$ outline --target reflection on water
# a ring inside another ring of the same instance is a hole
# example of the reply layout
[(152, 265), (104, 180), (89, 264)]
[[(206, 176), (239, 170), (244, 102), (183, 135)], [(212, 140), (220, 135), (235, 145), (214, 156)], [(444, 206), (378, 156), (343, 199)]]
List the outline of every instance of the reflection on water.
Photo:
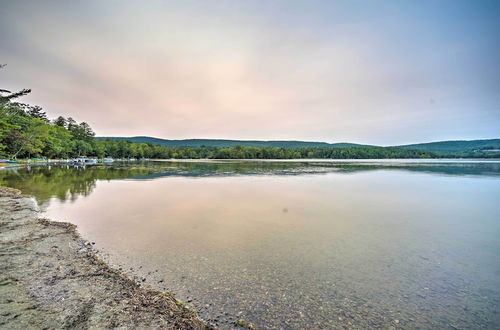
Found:
[(500, 191), (500, 163), (374, 164), (319, 162), (239, 162), (161, 162), (81, 168), (41, 167), (0, 171), (0, 182), (35, 195), (48, 217), (76, 222), (81, 233), (108, 254), (113, 264), (136, 268), (152, 287), (172, 289), (179, 297), (193, 305), (207, 318), (216, 318), (221, 326), (228, 327), (237, 316), (252, 321), (261, 327), (290, 328), (386, 327), (421, 328), (498, 328), (500, 299), (500, 227), (498, 198)]
[(410, 163), (406, 159), (396, 163), (396, 159), (388, 163), (377, 160), (362, 163), (358, 161), (350, 163), (343, 161), (329, 161), (321, 160), (312, 162), (308, 161), (185, 161), (122, 163), (105, 166), (55, 166), (11, 167), (0, 172), (0, 185), (15, 187), (28, 194), (34, 195), (40, 205), (45, 205), (53, 196), (60, 201), (75, 200), (79, 195), (88, 196), (95, 187), (97, 181), (104, 180), (130, 179), (145, 180), (173, 176), (196, 177), (251, 175), (293, 175), (337, 173), (349, 173), (379, 170), (394, 170), (431, 173), (440, 175), (500, 177), (500, 162), (493, 161), (473, 162), (437, 162), (430, 159), (428, 164), (420, 160)]

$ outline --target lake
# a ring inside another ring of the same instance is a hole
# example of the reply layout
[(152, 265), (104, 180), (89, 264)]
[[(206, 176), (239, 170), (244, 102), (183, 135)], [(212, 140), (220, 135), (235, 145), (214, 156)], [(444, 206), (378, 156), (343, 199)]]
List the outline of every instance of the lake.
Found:
[(107, 262), (144, 281), (144, 285), (161, 290), (172, 290), (178, 298), (199, 311), (202, 317), (228, 329), (236, 319), (242, 318), (262, 328), (396, 328), (483, 329), (500, 328), (500, 161), (397, 161), (179, 161), (120, 163), (103, 166), (38, 166), (0, 170), (0, 184), (17, 188), (36, 197), (44, 217), (75, 223), (83, 237), (93, 242)]

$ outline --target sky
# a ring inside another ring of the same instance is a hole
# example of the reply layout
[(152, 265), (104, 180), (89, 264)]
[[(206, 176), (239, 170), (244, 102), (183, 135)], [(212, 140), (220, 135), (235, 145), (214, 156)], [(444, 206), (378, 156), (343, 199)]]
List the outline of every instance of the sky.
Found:
[(0, 63), (8, 65), (0, 71), (0, 88), (12, 90), (31, 87), (32, 93), (21, 101), (42, 106), (51, 119), (60, 115), (89, 123), (98, 136), (131, 136), (144, 135), (170, 139), (207, 138), (348, 142), (388, 145), (455, 139), (500, 138), (500, 1), (424, 0), (361, 1), (279, 0), (170, 0), (130, 1), (123, 0), (49, 1), (0, 0)]

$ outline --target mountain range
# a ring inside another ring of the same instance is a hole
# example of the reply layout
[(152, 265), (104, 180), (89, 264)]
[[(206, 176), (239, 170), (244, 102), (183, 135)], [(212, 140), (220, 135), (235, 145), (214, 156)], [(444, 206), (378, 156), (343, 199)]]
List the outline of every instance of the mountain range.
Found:
[[(135, 136), (133, 137), (96, 137), (99, 139), (124, 140), (137, 143), (147, 143), (170, 147), (199, 147), (203, 146), (210, 147), (230, 147), (239, 146), (296, 148), (307, 147), (347, 148), (366, 147), (381, 147), (374, 145), (368, 145), (343, 142), (339, 143), (315, 142), (305, 141), (283, 140), (273, 140), (269, 141), (257, 140), (239, 140), (217, 139), (184, 139), (180, 140), (164, 139), (146, 136)], [(485, 139), (483, 140), (464, 140), (442, 141), (404, 145), (396, 145), (391, 147), (419, 150), (443, 154), (471, 154), (475, 153), (496, 154), (500, 154), (500, 139)]]

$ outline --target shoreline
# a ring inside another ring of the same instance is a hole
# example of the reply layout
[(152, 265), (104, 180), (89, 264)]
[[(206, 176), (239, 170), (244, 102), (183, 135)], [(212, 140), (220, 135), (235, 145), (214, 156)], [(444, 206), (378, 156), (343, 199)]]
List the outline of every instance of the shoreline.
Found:
[(201, 319), (194, 310), (190, 310), (171, 293), (142, 288), (140, 284), (118, 270), (112, 268), (99, 258), (89, 242), (85, 241), (79, 234), (76, 225), (37, 218), (38, 208), (36, 201), (30, 196), (24, 195), (17, 189), (0, 187), (0, 266), (0, 328), (117, 328), (164, 328), (187, 329), (215, 329)]
[(271, 163), (320, 163), (343, 164), (368, 165), (382, 165), (386, 166), (399, 165), (407, 166), (420, 165), (437, 165), (470, 164), (500, 164), (500, 158), (430, 158), (426, 159), (404, 158), (357, 159), (312, 159), (304, 158), (302, 159), (154, 159), (131, 161), (117, 161), (113, 163), (103, 163), (76, 165), (71, 163), (59, 162), (55, 161), (49, 162), (25, 163), (24, 162), (16, 164), (0, 163), (0, 170), (4, 170), (29, 166), (37, 167), (42, 166), (61, 166), (65, 165), (72, 166), (109, 166), (126, 163), (159, 162), (190, 163), (213, 163), (236, 162)]

